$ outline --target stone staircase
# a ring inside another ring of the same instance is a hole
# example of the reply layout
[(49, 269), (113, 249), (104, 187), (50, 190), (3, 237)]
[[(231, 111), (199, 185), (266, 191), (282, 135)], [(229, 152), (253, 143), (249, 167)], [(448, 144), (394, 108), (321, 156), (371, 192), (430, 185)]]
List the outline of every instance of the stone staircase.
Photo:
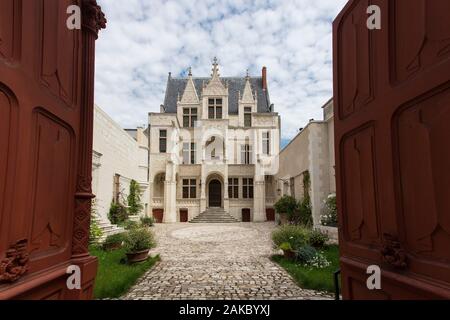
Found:
[(222, 208), (208, 208), (208, 209), (190, 221), (190, 223), (235, 223), (239, 222)]
[(110, 235), (121, 233), (125, 232), (125, 229), (116, 225), (114, 225), (109, 222), (98, 222), (98, 224), (101, 229), (103, 233), (101, 238), (99, 240), (100, 243), (103, 243), (106, 238)]

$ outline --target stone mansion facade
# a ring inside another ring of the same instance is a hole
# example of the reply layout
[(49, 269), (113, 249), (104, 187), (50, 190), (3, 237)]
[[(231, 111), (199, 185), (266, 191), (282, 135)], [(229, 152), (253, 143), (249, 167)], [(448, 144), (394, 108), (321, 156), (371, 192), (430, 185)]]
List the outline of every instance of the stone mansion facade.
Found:
[(278, 157), (280, 146), (280, 118), (270, 101), (267, 83), (267, 70), (263, 68), (261, 77), (240, 77), (226, 78), (220, 76), (216, 58), (213, 63), (211, 78), (194, 78), (190, 69), (188, 78), (174, 78), (169, 74), (164, 104), (159, 113), (149, 113), (149, 211), (156, 219), (167, 223), (192, 221), (213, 211), (238, 221), (264, 221), (273, 219), (273, 207), (277, 187), (275, 177), (278, 171)]

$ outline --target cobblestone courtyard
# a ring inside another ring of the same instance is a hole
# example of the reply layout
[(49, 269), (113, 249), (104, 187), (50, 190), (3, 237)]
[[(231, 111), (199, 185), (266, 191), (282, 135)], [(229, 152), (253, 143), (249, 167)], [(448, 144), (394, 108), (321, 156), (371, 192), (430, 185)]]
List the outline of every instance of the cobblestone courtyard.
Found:
[(168, 300), (175, 299), (328, 299), (329, 295), (299, 288), (285, 271), (269, 259), (274, 252), (270, 238), (271, 232), (276, 226), (272, 223), (242, 223), (238, 224), (202, 224), (198, 225), (186, 224), (158, 224), (153, 228), (159, 245), (150, 254), (160, 254), (161, 262), (143, 276), (133, 288), (125, 295), (124, 299)]

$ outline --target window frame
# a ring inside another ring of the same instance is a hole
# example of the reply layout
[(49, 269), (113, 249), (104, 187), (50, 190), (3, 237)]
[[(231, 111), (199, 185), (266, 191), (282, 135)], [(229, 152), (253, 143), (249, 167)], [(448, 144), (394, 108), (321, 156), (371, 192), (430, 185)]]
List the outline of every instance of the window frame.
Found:
[(195, 126), (195, 122), (198, 121), (198, 108), (194, 107), (185, 107), (187, 108), (183, 108), (183, 127), (186, 128), (194, 128)]
[(228, 195), (229, 199), (239, 199), (239, 178), (229, 178), (228, 181)]
[(252, 126), (252, 107), (244, 107), (244, 127), (249, 128), (253, 127)]
[(242, 181), (242, 195), (243, 199), (254, 199), (254, 179), (252, 178), (243, 178)]
[(196, 163), (196, 143), (194, 142), (184, 142), (182, 148), (182, 161), (183, 165), (195, 165)]
[(183, 178), (182, 181), (182, 198), (185, 199), (197, 199), (197, 179), (185, 178)]
[(270, 131), (266, 131), (262, 133), (262, 144), (263, 154), (266, 155), (270, 155), (270, 151), (271, 147), (270, 142)]
[[(168, 135), (167, 129), (160, 129), (159, 132), (159, 153), (167, 153), (167, 133)], [(164, 143), (164, 149), (163, 146), (163, 141)], [(164, 133), (164, 136), (161, 134)]]
[(253, 149), (251, 144), (250, 143), (246, 143), (241, 145), (241, 164), (244, 165), (252, 165), (253, 163), (252, 159), (253, 155)]
[[(223, 98), (208, 98), (208, 119), (211, 120), (222, 120), (223, 118)], [(220, 103), (217, 102), (221, 101), (220, 102)]]

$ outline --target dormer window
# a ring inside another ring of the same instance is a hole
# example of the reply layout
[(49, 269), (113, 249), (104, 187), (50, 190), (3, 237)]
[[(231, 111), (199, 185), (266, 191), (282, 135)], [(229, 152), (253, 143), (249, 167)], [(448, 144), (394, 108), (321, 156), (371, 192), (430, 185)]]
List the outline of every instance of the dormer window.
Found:
[(247, 127), (251, 127), (252, 125), (252, 108), (250, 107), (245, 107), (244, 110), (244, 126)]
[(183, 127), (187, 128), (191, 128), (195, 127), (195, 123), (198, 119), (197, 108), (184, 108), (183, 111)]
[(217, 99), (208, 99), (208, 119), (222, 119), (223, 117), (223, 99), (219, 98), (215, 98)]

